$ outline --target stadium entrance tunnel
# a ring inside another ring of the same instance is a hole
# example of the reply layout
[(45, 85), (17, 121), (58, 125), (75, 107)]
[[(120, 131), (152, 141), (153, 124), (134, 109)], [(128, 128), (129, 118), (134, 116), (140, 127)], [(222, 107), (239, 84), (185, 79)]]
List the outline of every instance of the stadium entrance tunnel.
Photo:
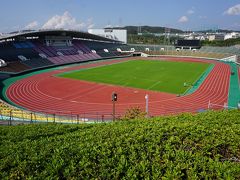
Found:
[(142, 53), (140, 52), (138, 53), (133, 53), (133, 57), (140, 57)]

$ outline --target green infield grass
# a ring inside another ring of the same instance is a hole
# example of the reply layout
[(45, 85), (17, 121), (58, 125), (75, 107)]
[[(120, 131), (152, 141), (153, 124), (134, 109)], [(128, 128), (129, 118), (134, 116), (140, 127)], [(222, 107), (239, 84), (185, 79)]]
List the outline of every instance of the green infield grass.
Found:
[(158, 91), (176, 94), (181, 94), (185, 92), (190, 86), (184, 86), (184, 83), (190, 85), (199, 79), (202, 74), (206, 71), (210, 64), (203, 63), (187, 62), (160, 61), (153, 60), (131, 60), (115, 64), (102, 66), (88, 69), (82, 69), (78, 71), (68, 72), (63, 74), (59, 74), (60, 77), (76, 79), (94, 82), (108, 84), (118, 85), (128, 87), (138, 88), (142, 89)]

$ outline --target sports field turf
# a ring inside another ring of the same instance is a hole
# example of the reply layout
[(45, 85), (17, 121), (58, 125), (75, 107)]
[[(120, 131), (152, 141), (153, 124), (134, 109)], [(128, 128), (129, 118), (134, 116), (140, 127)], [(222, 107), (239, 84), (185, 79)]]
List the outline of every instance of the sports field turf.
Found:
[(182, 62), (163, 61), (145, 60), (133, 60), (125, 62), (88, 69), (84, 69), (79, 71), (70, 72), (58, 75), (58, 76), (62, 77), (82, 80), (100, 83), (111, 84), (129, 87), (139, 88), (143, 89), (179, 94), (183, 93), (190, 87), (184, 87), (185, 82), (189, 84), (194, 83), (209, 66), (209, 64), (202, 63)]

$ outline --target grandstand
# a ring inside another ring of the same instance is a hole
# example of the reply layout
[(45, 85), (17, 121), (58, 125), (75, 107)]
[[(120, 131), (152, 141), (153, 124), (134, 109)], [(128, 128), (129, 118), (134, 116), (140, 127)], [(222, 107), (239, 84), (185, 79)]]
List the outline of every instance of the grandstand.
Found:
[(34, 31), (26, 32), (14, 35), (14, 34), (0, 39), (0, 57), (1, 61), (0, 72), (17, 73), (29, 70), (59, 65), (72, 63), (76, 63), (105, 58), (117, 57), (127, 55), (117, 51), (120, 46), (125, 46), (121, 42), (114, 40), (109, 39), (91, 34), (82, 32), (59, 30), (50, 30), (46, 31)]
[(236, 56), (236, 63), (240, 63), (240, 53), (239, 49), (235, 46), (227, 47), (222, 47), (202, 46), (201, 48), (197, 49), (191, 49), (193, 48), (185, 49), (187, 48), (180, 49), (170, 45), (152, 45), (132, 44), (127, 44), (129, 45), (121, 49), (123, 49), (127, 51), (130, 51), (134, 49), (134, 52), (142, 52), (146, 53), (150, 55), (157, 55), (157, 56), (161, 55), (180, 56), (200, 57), (207, 58), (218, 59), (218, 60), (233, 56)]

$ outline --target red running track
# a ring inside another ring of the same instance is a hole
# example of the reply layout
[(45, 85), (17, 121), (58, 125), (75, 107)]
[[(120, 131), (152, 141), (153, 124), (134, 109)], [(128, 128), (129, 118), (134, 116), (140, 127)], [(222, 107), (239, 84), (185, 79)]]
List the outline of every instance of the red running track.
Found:
[[(178, 97), (173, 94), (164, 93), (132, 88), (123, 87), (111, 85), (100, 84), (89, 82), (63, 78), (52, 76), (56, 74), (73, 70), (84, 68), (94, 67), (107, 64), (117, 63), (124, 60), (108, 61), (82, 65), (56, 70), (36, 75), (17, 81), (8, 88), (6, 94), (9, 99), (17, 105), (36, 112), (56, 113), (60, 112), (66, 114), (80, 114), (87, 113), (89, 114), (98, 112), (100, 114), (111, 114), (112, 110), (111, 94), (114, 91), (118, 93), (118, 101), (116, 104), (116, 110), (117, 114), (122, 114), (130, 107), (134, 107), (138, 106), (144, 109), (145, 105), (145, 95), (149, 93), (149, 113), (154, 116), (159, 115), (186, 112), (197, 112), (200, 110), (207, 109), (209, 100), (212, 104), (224, 105), (228, 100), (228, 93), (230, 77), (230, 66), (216, 61), (195, 59), (191, 58), (168, 58), (168, 60), (177, 61), (186, 61), (207, 63), (206, 62), (215, 64), (213, 69), (205, 80), (195, 92), (189, 95)], [(217, 106), (213, 109), (219, 109), (221, 106)]]

